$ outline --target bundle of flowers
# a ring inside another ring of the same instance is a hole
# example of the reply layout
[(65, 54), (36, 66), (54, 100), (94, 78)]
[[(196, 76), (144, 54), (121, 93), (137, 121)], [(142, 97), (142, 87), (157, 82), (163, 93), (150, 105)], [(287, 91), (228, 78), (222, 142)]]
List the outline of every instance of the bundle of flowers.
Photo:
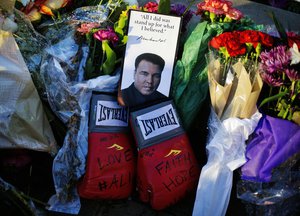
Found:
[(184, 44), (182, 55), (176, 63), (172, 87), (172, 94), (185, 128), (188, 130), (191, 129), (198, 114), (201, 109), (203, 104), (207, 97), (208, 90), (207, 67), (205, 56), (209, 52), (208, 45), (209, 41), (215, 36), (227, 31), (251, 29), (259, 30), (263, 26), (255, 25), (253, 21), (245, 16), (238, 10), (234, 8), (231, 1), (221, 0), (206, 0), (198, 4), (196, 14), (200, 16), (200, 21), (192, 31)]
[[(80, 27), (76, 30), (87, 37), (85, 38), (90, 48), (91, 52), (89, 56), (86, 64), (87, 78), (91, 78), (99, 75), (99, 71), (103, 71), (103, 74), (111, 74), (115, 70), (116, 66), (120, 66), (123, 57), (125, 45), (127, 40), (126, 31), (128, 20), (128, 11), (131, 9), (145, 11), (155, 13), (159, 13), (159, 4), (156, 2), (148, 2), (143, 6), (139, 7), (138, 5), (127, 6), (126, 9), (122, 11), (117, 19), (111, 23), (108, 23), (108, 25), (100, 25), (96, 23), (82, 23)], [(186, 27), (192, 16), (192, 14), (183, 4), (170, 4), (172, 5), (165, 7), (170, 9), (165, 13), (178, 16), (183, 16), (183, 22)], [(164, 7), (160, 7), (162, 8), (160, 12), (164, 12)], [(185, 31), (184, 27), (181, 31)], [(162, 3), (165, 1), (161, 1)]]
[[(269, 97), (264, 98), (264, 99), (260, 105), (264, 110), (274, 116), (294, 122), (300, 125), (300, 64), (300, 55), (299, 53), (300, 41), (293, 42), (291, 37), (288, 44), (277, 45), (270, 50), (261, 53), (260, 73), (263, 80), (270, 88)], [(292, 37), (298, 38), (299, 41), (300, 36), (296, 36), (295, 34), (292, 34)]]
[[(208, 46), (202, 58), (207, 60), (206, 72), (211, 103), (211, 113), (209, 117), (208, 124), (209, 135), (206, 146), (208, 158), (206, 165), (202, 168), (198, 185), (197, 193), (193, 211), (193, 215), (225, 215), (230, 198), (232, 183), (233, 171), (245, 163), (245, 143), (249, 136), (254, 130), (261, 115), (257, 112), (256, 103), (262, 87), (262, 81), (258, 73), (259, 56), (262, 50), (269, 48), (273, 45), (273, 41), (272, 37), (260, 31), (258, 26), (248, 25), (252, 22), (239, 20), (234, 22), (235, 25), (231, 26), (226, 23), (215, 28), (216, 32), (211, 37), (206, 36)], [(209, 12), (203, 13), (205, 19), (210, 21), (220, 20), (219, 15), (219, 9), (226, 8), (229, 15), (222, 18), (223, 22), (239, 16), (230, 16), (240, 14), (230, 8), (231, 4), (226, 1), (218, 1), (211, 5), (216, 7), (212, 16)], [(207, 29), (211, 30), (215, 26), (211, 26)], [(218, 193), (222, 190), (222, 194)]]
[(212, 51), (209, 55), (208, 61), (209, 59), (208, 75), (210, 83), (210, 95), (212, 106), (215, 111), (221, 120), (231, 117), (248, 118), (256, 111), (256, 103), (262, 87), (262, 82), (260, 77), (258, 74), (258, 61), (261, 51), (272, 46), (273, 44), (273, 38), (267, 34), (260, 31), (252, 30), (245, 30), (243, 31), (235, 31), (223, 33), (213, 38), (209, 43), (210, 47), (213, 47)]
[[(271, 49), (262, 52), (260, 56), (261, 61), (259, 67), (260, 74), (264, 83), (264, 88), (260, 96), (259, 108), (263, 115), (247, 144), (246, 153), (245, 153), (247, 161), (242, 168), (242, 180), (238, 185), (238, 197), (243, 200), (256, 205), (267, 205), (272, 204), (275, 208), (269, 210), (269, 214), (282, 214), (293, 214), (299, 207), (298, 203), (293, 203), (292, 200), (299, 195), (299, 167), (300, 145), (300, 126), (299, 118), (300, 96), (300, 64), (299, 43), (300, 36), (294, 33), (286, 33), (279, 30), (283, 28), (278, 28), (281, 38), (277, 38), (276, 43)], [(293, 207), (286, 206), (283, 208), (280, 207), (281, 203), (287, 200), (291, 200)]]
[[(256, 108), (256, 103), (262, 87), (262, 82), (258, 72), (258, 59), (261, 51), (272, 46), (273, 42), (272, 37), (260, 31), (252, 30), (237, 31), (225, 32), (213, 38), (209, 43), (211, 49), (208, 59), (208, 72), (209, 88), (212, 110), (208, 123), (209, 131), (209, 139), (206, 146), (208, 153), (208, 162), (202, 169), (199, 181), (197, 195), (194, 208), (194, 215), (213, 215), (217, 212), (218, 215), (225, 215), (229, 200), (232, 184), (232, 172), (244, 163), (245, 143), (249, 136), (255, 128), (260, 116)], [(210, 191), (222, 191), (224, 192), (222, 196), (217, 197), (212, 195), (208, 198), (206, 194)], [(215, 206), (216, 199), (220, 200), (216, 203), (222, 203), (221, 207)], [(213, 174), (214, 179), (210, 178)]]
[(27, 15), (27, 16), (32, 22), (39, 21), (42, 19), (42, 15), (46, 15), (49, 16), (54, 17), (58, 10), (65, 7), (69, 4), (70, 4), (72, 0), (37, 0), (33, 1), (27, 0), (23, 0), (22, 2), (24, 6), (20, 8), (23, 13)]

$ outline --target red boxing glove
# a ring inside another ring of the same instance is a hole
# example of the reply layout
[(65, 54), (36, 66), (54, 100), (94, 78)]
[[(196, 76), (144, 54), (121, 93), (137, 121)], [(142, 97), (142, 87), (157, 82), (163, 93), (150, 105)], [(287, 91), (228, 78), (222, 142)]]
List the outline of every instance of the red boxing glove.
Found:
[(135, 178), (135, 160), (132, 145), (133, 141), (127, 129), (128, 123), (128, 112), (126, 108), (118, 105), (115, 97), (104, 95), (93, 95), (92, 99), (90, 119), (88, 141), (88, 152), (86, 168), (86, 172), (82, 180), (78, 185), (78, 192), (81, 197), (91, 199), (120, 199), (129, 197), (134, 188)]
[(190, 145), (188, 137), (181, 127), (173, 104), (169, 101), (157, 105), (131, 113), (132, 126), (139, 149), (138, 154), (137, 180), (140, 199), (144, 202), (150, 202), (153, 209), (160, 210), (174, 204), (183, 198), (188, 193), (196, 190), (197, 185), (200, 173), (200, 170), (195, 156)]

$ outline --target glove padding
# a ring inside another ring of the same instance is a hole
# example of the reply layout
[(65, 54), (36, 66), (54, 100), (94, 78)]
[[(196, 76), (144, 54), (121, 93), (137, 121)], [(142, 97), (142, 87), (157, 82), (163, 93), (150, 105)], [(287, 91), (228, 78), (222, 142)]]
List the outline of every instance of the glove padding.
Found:
[(133, 141), (129, 135), (125, 133), (104, 133), (94, 132), (89, 134), (88, 143), (89, 141), (87, 164), (85, 175), (82, 180), (78, 185), (78, 192), (81, 197), (89, 199), (117, 199), (128, 198), (131, 194), (134, 188), (135, 180), (135, 162), (133, 150), (131, 146)]
[(141, 149), (138, 153), (137, 183), (140, 199), (144, 202), (150, 202), (153, 209), (160, 210), (178, 202), (181, 199), (190, 192), (196, 189), (200, 172), (197, 161), (191, 148), (187, 135), (185, 133), (178, 136), (154, 145)]

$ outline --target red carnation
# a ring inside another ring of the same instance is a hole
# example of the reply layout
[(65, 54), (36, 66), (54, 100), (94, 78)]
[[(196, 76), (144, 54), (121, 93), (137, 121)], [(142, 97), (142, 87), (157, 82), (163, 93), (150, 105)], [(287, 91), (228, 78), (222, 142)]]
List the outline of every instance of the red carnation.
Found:
[(260, 36), (258, 32), (253, 30), (246, 30), (241, 32), (240, 33), (240, 39), (241, 43), (247, 43), (260, 42)]
[(259, 33), (261, 40), (262, 45), (269, 47), (272, 47), (274, 42), (273, 38), (269, 35), (265, 33), (261, 32), (259, 32)]
[(300, 35), (289, 36), (288, 34), (288, 45), (289, 47), (293, 47), (293, 44), (296, 43), (299, 48), (300, 46)]

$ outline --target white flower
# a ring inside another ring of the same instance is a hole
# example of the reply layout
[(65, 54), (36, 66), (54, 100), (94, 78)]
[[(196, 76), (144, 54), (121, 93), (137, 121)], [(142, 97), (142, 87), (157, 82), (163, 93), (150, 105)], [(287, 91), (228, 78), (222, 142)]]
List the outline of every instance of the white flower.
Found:
[(289, 49), (292, 55), (291, 54), (292, 62), (291, 60), (291, 65), (296, 64), (298, 64), (300, 61), (300, 55), (298, 47), (296, 43), (295, 43), (292, 45), (294, 46)]

